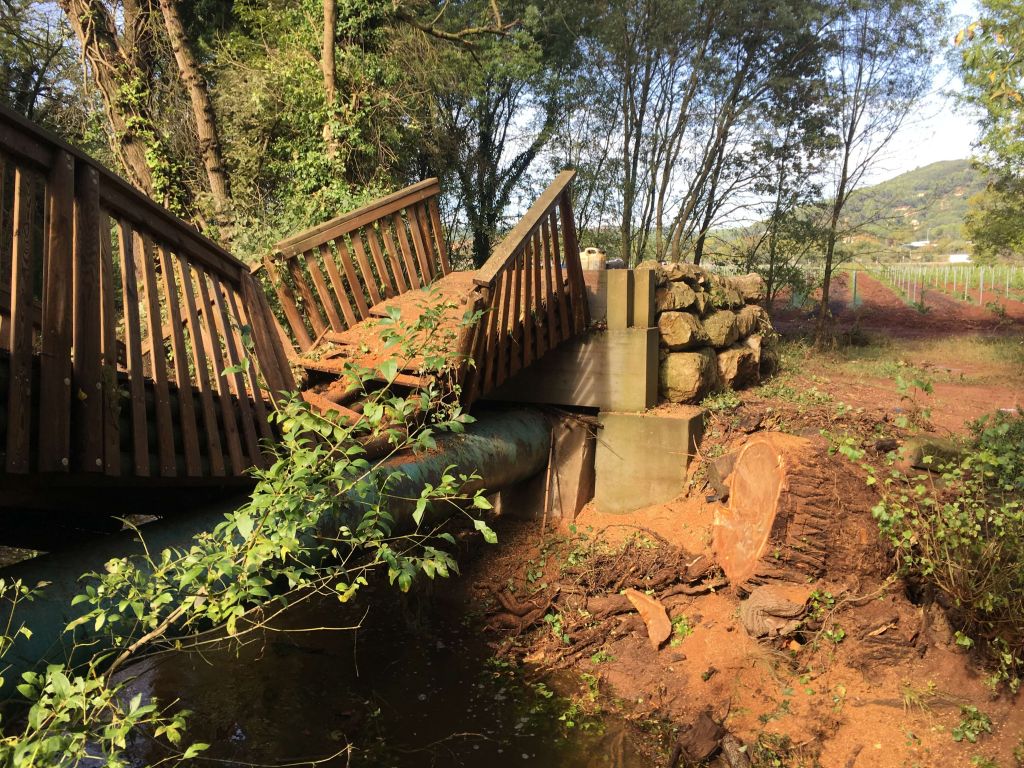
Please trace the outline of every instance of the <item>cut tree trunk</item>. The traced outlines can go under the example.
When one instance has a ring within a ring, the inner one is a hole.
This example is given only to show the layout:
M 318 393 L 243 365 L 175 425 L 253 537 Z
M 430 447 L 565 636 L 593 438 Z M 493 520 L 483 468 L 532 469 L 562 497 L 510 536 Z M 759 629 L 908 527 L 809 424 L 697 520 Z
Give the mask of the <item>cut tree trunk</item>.
M 886 560 L 870 510 L 873 502 L 863 477 L 856 468 L 829 455 L 826 442 L 780 433 L 765 432 L 754 436 L 738 451 L 734 467 L 728 479 L 730 503 L 716 511 L 713 539 L 715 557 L 732 584 L 748 590 L 754 585 L 778 581 L 804 584 L 825 574 L 856 573 L 879 575 L 887 570 Z

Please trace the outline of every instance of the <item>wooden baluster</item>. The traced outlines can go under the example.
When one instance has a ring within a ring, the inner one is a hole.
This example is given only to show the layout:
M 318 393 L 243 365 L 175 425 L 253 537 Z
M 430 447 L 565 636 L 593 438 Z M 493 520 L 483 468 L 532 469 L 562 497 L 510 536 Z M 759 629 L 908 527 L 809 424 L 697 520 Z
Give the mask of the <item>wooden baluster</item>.
M 561 340 L 556 316 L 554 282 L 552 273 L 553 269 L 553 255 L 550 238 L 546 224 L 547 220 L 545 216 L 541 220 L 538 235 L 542 248 L 544 268 L 544 277 L 546 298 L 548 350 L 552 349 L 558 345 Z
M 201 325 L 190 264 L 184 256 L 179 255 L 178 263 L 180 284 L 185 305 L 197 385 L 199 389 L 211 474 L 215 476 L 222 476 L 226 473 L 223 450 L 221 445 L 218 423 L 209 373 L 209 364 L 206 353 L 206 334 Z M 204 310 L 204 320 L 208 313 Z
M 158 453 L 161 476 L 170 477 L 177 475 L 177 469 L 164 341 L 162 333 L 162 317 L 159 288 L 156 277 L 154 246 L 149 236 L 135 237 L 135 253 L 137 261 L 142 266 L 144 287 L 146 297 L 148 334 L 150 343 L 149 347 L 154 395 Z
M 502 270 L 496 277 L 493 285 L 492 292 L 491 310 L 487 317 L 487 342 L 485 375 L 482 379 L 482 393 L 486 394 L 497 386 L 497 370 L 500 351 L 500 340 L 498 336 L 499 307 L 503 284 L 508 278 L 506 270 Z
M 301 267 L 296 257 L 289 257 L 286 262 L 291 277 L 303 300 L 307 316 L 317 337 L 321 336 L 327 329 L 327 324 L 320 312 L 315 298 L 302 272 Z
M 498 364 L 496 382 L 496 386 L 500 386 L 507 378 L 509 366 L 508 359 L 510 352 L 510 338 L 511 330 L 509 320 L 511 291 L 513 282 L 518 282 L 514 264 L 509 264 L 503 274 L 503 292 L 500 299 L 501 319 L 498 329 Z
M 421 273 L 417 271 L 415 262 L 406 229 L 406 224 L 400 213 L 391 216 L 398 239 L 402 255 L 403 261 L 405 265 L 409 280 L 410 289 L 412 289 L 426 285 L 426 281 Z
M 534 267 L 535 301 L 536 310 L 534 314 L 536 326 L 535 336 L 537 345 L 536 354 L 537 360 L 544 356 L 548 348 L 548 335 L 544 288 L 542 277 L 545 268 L 544 257 L 541 247 L 539 232 L 535 229 L 529 237 L 529 241 L 534 257 L 535 263 Z
M 320 300 L 321 305 L 326 313 L 332 329 L 336 331 L 342 331 L 345 327 L 335 307 L 325 280 L 316 260 L 317 253 L 309 249 L 303 255 L 309 272 Z
M 532 298 L 533 274 L 532 249 L 528 238 L 523 244 L 524 264 L 524 327 L 522 357 L 523 368 L 528 366 L 534 361 L 533 334 L 533 302 Z
M 102 377 L 103 385 L 103 439 L 104 469 L 108 476 L 119 476 L 121 472 L 121 439 L 119 414 L 122 400 L 118 380 L 118 351 L 117 328 L 119 319 L 115 307 L 116 287 L 113 274 L 112 227 L 109 215 L 103 213 L 100 223 L 101 335 Z
M 212 284 L 214 304 L 219 325 L 219 331 L 223 340 L 227 358 L 227 366 L 234 371 L 222 374 L 231 387 L 237 400 L 237 406 L 250 466 L 261 463 L 261 452 L 259 447 L 257 431 L 253 416 L 252 404 L 242 375 L 239 371 L 242 358 L 236 338 L 235 331 L 226 308 L 224 287 L 216 274 L 210 273 L 209 277 Z
M 133 253 L 133 242 L 137 236 L 129 222 L 121 219 L 118 223 L 119 256 L 121 273 L 124 310 L 127 366 L 129 378 L 130 407 L 132 431 L 132 450 L 135 476 L 148 477 L 150 473 L 146 403 L 141 344 L 141 326 L 139 310 L 138 284 Z
M 570 287 L 573 303 L 573 315 L 574 329 L 576 333 L 582 332 L 589 321 L 589 309 L 586 298 L 586 290 L 583 278 L 570 195 L 568 187 L 561 193 L 559 200 L 559 211 L 561 220 L 567 268 L 570 280 Z
M 382 218 L 379 222 L 386 252 L 389 260 L 398 290 L 400 294 L 404 293 L 409 290 L 409 286 L 403 274 L 401 259 L 401 255 L 396 247 L 395 241 L 392 235 L 392 227 L 393 221 L 391 216 Z
M 74 161 L 70 153 L 58 151 L 46 185 L 47 220 L 44 234 L 47 244 L 44 272 L 41 341 L 39 413 L 47 415 L 39 425 L 39 472 L 68 472 L 71 460 L 70 429 L 72 401 L 72 338 L 74 305 L 73 301 Z
M 484 313 L 475 326 L 471 356 L 475 364 L 469 370 L 462 400 L 466 406 L 474 402 L 481 392 L 485 365 L 487 342 L 486 328 L 488 323 L 489 313 L 493 311 L 494 292 L 486 287 L 482 288 Z
M 523 352 L 522 343 L 525 336 L 525 325 L 522 321 L 522 290 L 524 282 L 524 263 L 525 255 L 520 249 L 512 259 L 512 268 L 514 272 L 513 285 L 513 305 L 510 346 L 510 375 L 515 375 L 522 367 Z
M 436 195 L 429 198 L 428 204 L 430 217 L 432 224 L 442 274 L 446 275 L 450 273 L 450 268 L 447 250 L 447 245 L 440 218 Z
M 171 338 L 179 407 L 179 422 L 186 472 L 189 476 L 196 477 L 202 475 L 201 456 L 192 384 L 188 366 L 188 353 L 185 341 L 179 298 L 175 279 L 171 253 L 166 246 L 161 245 L 159 249 L 162 276 L 168 309 L 168 319 L 171 329 Z
M 358 279 L 354 267 L 353 260 L 343 237 L 339 237 L 335 242 L 338 253 L 349 284 L 351 295 L 356 304 L 360 320 L 365 319 L 369 314 L 369 308 L 366 302 L 362 285 Z
M 6 468 L 9 473 L 27 473 L 30 468 L 30 446 L 32 395 L 33 315 L 31 240 L 31 221 L 32 195 L 31 182 L 21 167 L 16 167 L 14 186 L 10 330 L 10 374 L 7 407 L 8 415 L 6 453 Z
M 263 259 L 263 264 L 275 289 L 286 317 L 301 351 L 305 351 L 312 346 L 312 340 L 301 314 L 298 309 L 293 293 L 284 281 L 272 257 L 268 256 Z
M 240 297 L 235 289 L 231 288 L 227 292 L 226 296 L 231 312 L 244 325 L 248 325 L 253 335 L 253 342 L 256 353 L 256 360 L 244 348 L 237 334 L 236 339 L 244 357 L 248 357 L 248 364 L 246 368 L 249 389 L 255 413 L 256 425 L 259 430 L 261 438 L 268 440 L 273 440 L 273 434 L 268 419 L 262 391 L 259 380 L 259 373 L 262 368 L 266 379 L 266 373 L 270 366 L 262 364 L 262 360 L 268 360 L 267 356 L 260 359 L 254 320 L 256 315 L 247 311 L 246 302 Z M 265 465 L 260 451 L 257 456 L 257 465 L 261 466 Z
M 78 470 L 84 472 L 102 472 L 104 467 L 103 456 L 104 390 L 102 374 L 101 313 L 101 268 L 99 186 L 99 173 L 92 165 L 82 164 L 77 170 L 76 189 L 74 284 L 74 320 L 73 343 L 74 352 L 73 399 L 73 438 Z
M 217 328 L 218 309 L 211 299 L 206 272 L 196 264 L 194 270 L 199 287 L 200 304 L 205 322 L 203 328 L 203 336 L 208 356 L 213 365 L 214 376 L 219 397 L 220 409 L 232 472 L 236 476 L 241 475 L 246 467 L 243 458 L 235 406 L 232 400 L 229 383 L 224 374 L 226 367 Z
M 344 285 L 333 254 L 328 243 L 319 245 L 319 250 L 327 271 L 335 296 L 349 328 L 358 322 L 354 312 L 346 289 Z
M 555 274 L 555 280 L 558 297 L 558 307 L 560 323 L 560 338 L 565 339 L 572 337 L 572 330 L 569 325 L 569 299 L 562 273 L 557 216 L 553 208 L 547 218 L 547 224 L 550 235 Z
M 351 243 L 363 278 L 363 283 L 369 294 L 372 305 L 376 305 L 382 301 L 382 297 L 378 288 L 377 283 L 370 266 L 362 241 L 362 234 L 361 230 L 357 229 L 350 234 Z
M 395 285 L 388 273 L 387 267 L 385 263 L 375 227 L 371 223 L 363 228 L 380 281 L 386 298 L 391 298 L 397 295 Z
M 424 285 L 429 284 L 433 279 L 433 271 L 427 243 L 422 227 L 419 211 L 419 206 L 414 204 L 406 209 L 410 232 L 421 273 L 423 277 Z

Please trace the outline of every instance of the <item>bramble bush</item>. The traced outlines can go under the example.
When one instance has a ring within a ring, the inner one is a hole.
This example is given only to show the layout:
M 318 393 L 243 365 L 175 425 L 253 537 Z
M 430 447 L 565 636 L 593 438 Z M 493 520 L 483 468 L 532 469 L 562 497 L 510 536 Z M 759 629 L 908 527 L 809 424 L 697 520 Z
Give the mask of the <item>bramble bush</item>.
M 992 668 L 990 685 L 1006 684 L 1013 692 L 1019 688 L 1024 661 L 1024 411 L 1013 414 L 1000 413 L 982 418 L 971 425 L 971 440 L 957 461 L 936 465 L 934 474 L 905 475 L 894 470 L 882 485 L 883 500 L 872 510 L 883 535 L 893 544 L 901 571 L 936 589 L 954 628 L 958 645 L 979 650 Z
M 399 453 L 433 449 L 438 433 L 458 433 L 473 419 L 463 411 L 454 370 L 466 362 L 448 353 L 459 329 L 444 320 L 454 305 L 430 302 L 415 324 L 403 324 L 397 314 L 379 321 L 391 356 L 374 371 L 351 366 L 347 374 L 361 382 L 367 394 L 359 420 L 350 422 L 315 413 L 294 393 L 277 402 L 271 416 L 279 435 L 269 467 L 253 471 L 257 482 L 248 502 L 213 529 L 196 535 L 187 546 L 111 559 L 101 572 L 84 575 L 84 591 L 72 601 L 84 610 L 65 630 L 67 646 L 95 644 L 82 664 L 71 660 L 24 673 L 17 689 L 23 700 L 22 715 L 0 721 L 0 765 L 20 767 L 79 766 L 94 762 L 113 767 L 128 765 L 131 742 L 143 733 L 168 747 L 167 764 L 189 761 L 209 745 L 184 743 L 188 712 L 135 693 L 120 670 L 150 655 L 240 641 L 293 603 L 327 592 L 349 602 L 375 570 L 384 572 L 391 583 L 406 591 L 418 576 L 445 577 L 459 569 L 446 546 L 456 544 L 452 535 L 426 523 L 429 508 L 447 505 L 470 518 L 488 542 L 497 540 L 486 522 L 473 513 L 490 508 L 474 476 L 456 473 L 449 466 L 438 483 L 425 486 L 416 497 L 401 489 L 402 471 L 368 459 L 365 445 L 386 445 L 384 460 Z M 9 623 L 0 629 L 0 660 L 19 636 L 32 630 L 17 621 L 17 603 L 38 596 L 36 588 L 0 580 L 0 597 Z M 418 371 L 431 383 L 406 397 L 390 387 L 398 372 L 413 360 L 423 360 Z M 402 508 L 416 526 L 411 532 L 398 528 L 396 511 Z M 480 313 L 470 309 L 461 320 L 461 328 L 478 321 Z

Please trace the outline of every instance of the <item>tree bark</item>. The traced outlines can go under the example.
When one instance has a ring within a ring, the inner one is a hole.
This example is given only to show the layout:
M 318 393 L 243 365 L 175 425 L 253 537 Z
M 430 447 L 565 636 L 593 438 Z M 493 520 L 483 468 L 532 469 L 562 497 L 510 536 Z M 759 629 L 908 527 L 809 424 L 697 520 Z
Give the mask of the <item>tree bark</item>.
M 190 45 L 180 14 L 177 0 L 159 0 L 163 20 L 182 82 L 188 92 L 196 121 L 199 149 L 210 187 L 211 196 L 216 210 L 216 221 L 222 228 L 220 239 L 224 241 L 230 239 L 224 228 L 230 225 L 232 204 L 229 179 L 223 159 L 216 116 L 206 83 Z
M 321 59 L 321 65 L 327 114 L 323 129 L 323 137 L 327 150 L 328 157 L 333 159 L 337 156 L 339 149 L 338 139 L 334 134 L 332 122 L 335 118 L 335 112 L 337 101 L 336 42 L 337 12 L 336 0 L 323 0 L 323 29 Z
M 770 432 L 754 436 L 737 454 L 735 465 L 728 479 L 730 494 L 728 506 L 716 513 L 712 545 L 718 562 L 733 585 L 744 588 L 767 582 L 806 583 L 831 571 L 883 574 L 887 568 L 873 519 L 867 513 L 857 514 L 844 508 L 851 500 L 866 495 L 864 479 L 829 455 L 826 442 Z

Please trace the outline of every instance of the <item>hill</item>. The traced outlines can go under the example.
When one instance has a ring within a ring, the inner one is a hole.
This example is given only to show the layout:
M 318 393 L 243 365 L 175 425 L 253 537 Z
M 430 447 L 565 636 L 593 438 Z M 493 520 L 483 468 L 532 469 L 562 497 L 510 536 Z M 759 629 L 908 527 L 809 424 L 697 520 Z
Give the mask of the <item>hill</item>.
M 844 218 L 853 226 L 864 224 L 861 235 L 855 238 L 859 245 L 896 251 L 909 242 L 930 240 L 936 253 L 965 250 L 967 246 L 962 230 L 969 198 L 984 188 L 982 176 L 968 159 L 935 162 L 854 193 L 847 205 Z

